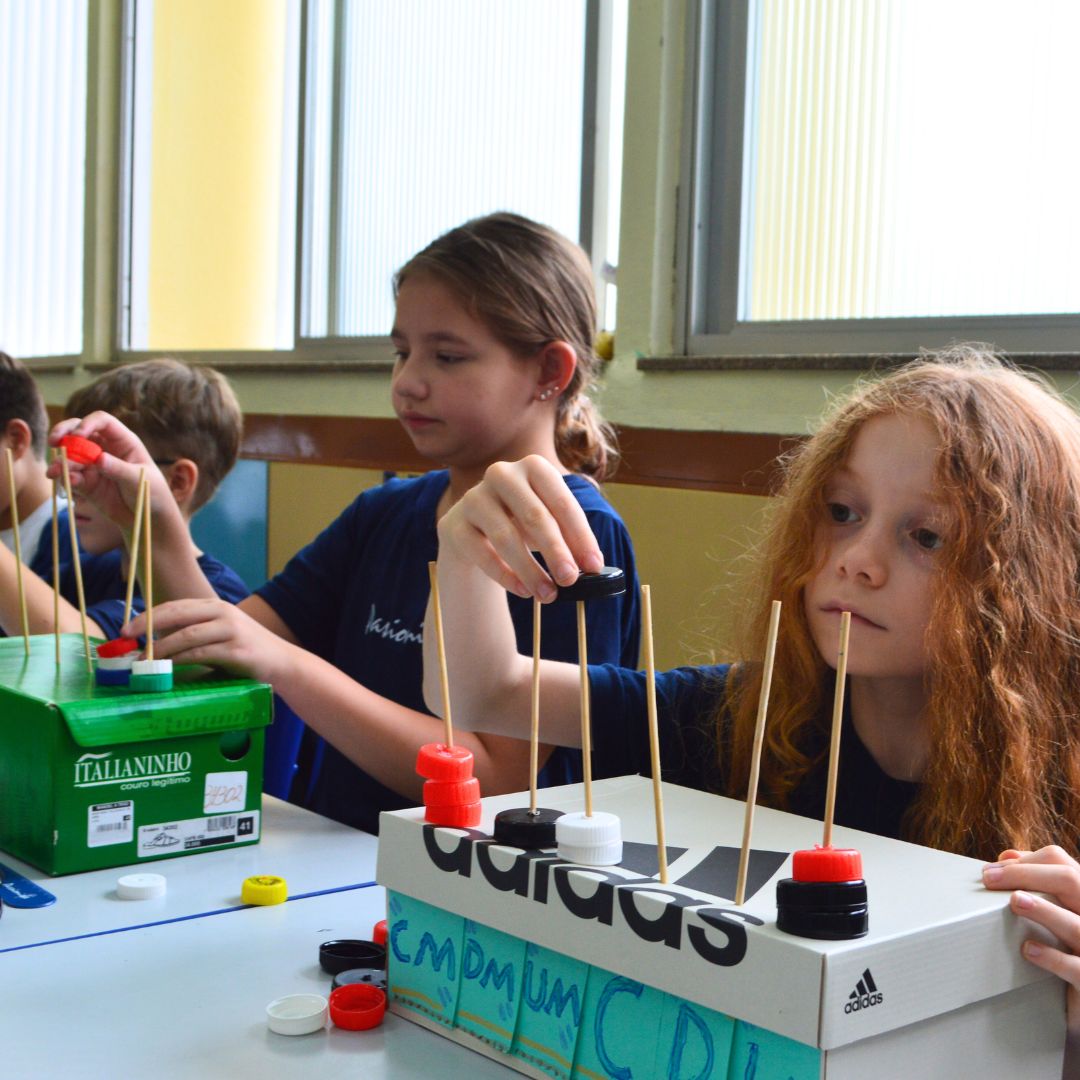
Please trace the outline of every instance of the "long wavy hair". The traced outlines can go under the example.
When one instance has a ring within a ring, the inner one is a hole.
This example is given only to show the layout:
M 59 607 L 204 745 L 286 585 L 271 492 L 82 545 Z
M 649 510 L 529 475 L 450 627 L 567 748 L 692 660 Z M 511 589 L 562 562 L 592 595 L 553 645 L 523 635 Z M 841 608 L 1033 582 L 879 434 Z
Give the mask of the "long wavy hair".
M 951 524 L 934 579 L 932 609 L 925 639 L 929 761 L 918 795 L 903 823 L 904 836 L 913 842 L 989 860 L 1006 847 L 1035 848 L 1080 834 L 1080 418 L 1048 385 L 978 346 L 958 346 L 925 357 L 861 387 L 834 409 L 817 433 L 788 455 L 772 528 L 761 552 L 760 592 L 751 603 L 745 634 L 756 650 L 730 681 L 727 704 L 733 721 L 729 792 L 745 795 L 771 598 L 784 601 L 761 769 L 761 799 L 783 808 L 792 790 L 818 762 L 806 754 L 808 725 L 825 723 L 836 679 L 813 645 L 803 603 L 804 587 L 823 562 L 816 540 L 826 519 L 825 485 L 844 462 L 861 427 L 873 417 L 897 413 L 929 420 L 940 440 L 935 478 Z
M 574 374 L 558 398 L 554 437 L 559 460 L 572 472 L 584 474 L 599 482 L 613 474 L 619 458 L 614 430 L 601 416 L 590 394 L 594 390 L 601 365 L 594 348 L 597 312 L 591 265 L 583 250 L 554 230 L 515 213 L 501 212 L 470 220 L 440 236 L 412 258 L 397 272 L 394 282 L 395 297 L 406 278 L 423 273 L 432 274 L 455 292 L 465 306 L 515 355 L 528 359 L 553 340 L 570 343 L 578 357 Z

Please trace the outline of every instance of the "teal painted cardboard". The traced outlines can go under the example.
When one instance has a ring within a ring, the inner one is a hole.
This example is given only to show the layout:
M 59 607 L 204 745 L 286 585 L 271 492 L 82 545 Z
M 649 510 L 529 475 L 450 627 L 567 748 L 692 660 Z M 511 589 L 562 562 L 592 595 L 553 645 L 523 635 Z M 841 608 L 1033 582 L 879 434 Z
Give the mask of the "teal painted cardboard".
M 455 1020 L 455 1026 L 504 1052 L 509 1052 L 513 1040 L 520 1004 L 526 949 L 524 940 L 465 919 L 460 985 Z
M 800 1043 L 744 1021 L 737 1021 L 735 1026 L 729 1075 L 733 1080 L 818 1080 L 821 1074 L 821 1051 L 816 1048 Z
M 511 1055 L 561 1080 L 570 1080 L 583 1011 L 587 982 L 590 969 L 587 963 L 529 943 L 526 948 L 523 990 Z
M 670 1080 L 729 1080 L 729 1070 L 735 1022 L 728 1016 L 665 993 L 652 1075 Z
M 459 990 L 465 919 L 398 893 L 390 893 L 388 901 L 388 986 L 391 996 L 432 1020 L 448 1028 L 453 1028 Z
M 655 1055 L 660 1026 L 664 993 L 634 980 L 595 968 L 590 969 L 585 1004 L 572 1075 L 575 1080 L 593 1080 L 610 1077 L 614 1080 L 630 1080 L 647 1077 Z

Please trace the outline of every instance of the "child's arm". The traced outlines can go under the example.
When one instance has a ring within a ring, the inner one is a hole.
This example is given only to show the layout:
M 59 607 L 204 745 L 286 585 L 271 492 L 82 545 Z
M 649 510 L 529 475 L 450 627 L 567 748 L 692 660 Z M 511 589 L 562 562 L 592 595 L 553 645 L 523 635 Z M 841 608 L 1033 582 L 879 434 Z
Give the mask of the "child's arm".
M 557 470 L 544 459 L 534 456 L 515 463 L 499 463 L 444 516 L 439 525 L 439 589 L 454 725 L 528 738 L 530 731 L 532 659 L 519 654 L 504 590 L 547 601 L 555 596 L 555 583 L 571 584 L 581 570 L 595 572 L 603 565 L 602 557 L 585 515 Z M 541 661 L 541 728 L 547 741 L 566 746 L 580 745 L 580 670 L 573 664 Z M 424 693 L 427 706 L 441 715 L 443 703 L 431 604 L 424 622 Z M 538 550 L 553 573 L 549 576 L 531 554 Z
M 146 471 L 152 522 L 153 591 L 155 597 L 163 600 L 193 597 L 208 598 L 216 596 L 198 564 L 188 524 L 176 503 L 165 478 L 138 437 L 120 421 L 105 412 L 96 412 L 83 419 L 72 418 L 59 423 L 50 434 L 50 443 L 56 446 L 64 435 L 75 433 L 98 442 L 105 451 L 93 466 L 70 462 L 69 469 L 72 487 L 97 505 L 99 509 L 124 531 L 125 541 L 130 549 L 140 472 Z M 60 477 L 61 465 L 55 461 L 47 472 L 50 477 Z
M 1068 1027 L 1074 1039 L 1080 1032 L 1080 956 L 1074 954 L 1080 951 L 1080 864 L 1060 847 L 1052 846 L 1033 852 L 1009 850 L 1002 853 L 998 862 L 984 867 L 983 879 L 987 889 L 1014 890 L 1010 903 L 1012 912 L 1046 928 L 1066 947 L 1061 949 L 1031 940 L 1025 941 L 1022 954 L 1032 963 L 1060 977 L 1067 983 Z M 1055 903 L 1032 893 L 1045 893 L 1057 899 Z
M 187 663 L 207 663 L 268 683 L 319 734 L 381 783 L 407 797 L 420 801 L 423 781 L 415 772 L 416 753 L 421 744 L 443 741 L 443 724 L 432 716 L 409 709 L 372 692 L 329 663 L 300 647 L 287 625 L 263 599 L 253 595 L 235 606 L 219 600 L 176 601 L 154 608 L 155 657 Z M 455 741 L 474 752 L 474 772 L 485 795 L 519 790 L 528 786 L 528 745 L 515 740 L 455 733 Z M 145 632 L 145 615 L 133 620 L 125 634 L 136 636 Z
M 23 564 L 22 578 L 30 634 L 50 634 L 54 632 L 54 599 L 51 584 L 45 581 Z M 18 589 L 18 569 L 15 556 L 5 545 L 0 544 L 0 628 L 10 636 L 21 636 L 23 629 Z M 78 609 L 61 596 L 59 600 L 59 630 L 63 633 L 81 633 L 82 623 Z M 98 624 L 88 617 L 86 630 L 90 636 L 101 637 L 105 636 Z

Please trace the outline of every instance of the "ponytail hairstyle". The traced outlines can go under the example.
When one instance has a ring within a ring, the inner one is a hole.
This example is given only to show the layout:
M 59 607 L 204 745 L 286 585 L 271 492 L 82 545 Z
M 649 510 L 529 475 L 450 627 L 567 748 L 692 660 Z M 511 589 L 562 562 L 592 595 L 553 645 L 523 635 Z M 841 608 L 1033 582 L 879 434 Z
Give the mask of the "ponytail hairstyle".
M 429 273 L 452 290 L 474 317 L 482 321 L 503 345 L 520 358 L 530 358 L 552 341 L 564 341 L 572 347 L 578 360 L 573 376 L 558 398 L 554 442 L 560 461 L 572 472 L 581 473 L 599 482 L 612 475 L 619 458 L 613 428 L 603 420 L 590 396 L 601 364 L 594 350 L 597 313 L 591 266 L 583 250 L 552 229 L 517 214 L 502 212 L 474 219 L 443 234 L 407 262 L 394 277 L 395 297 L 407 278 Z
M 828 516 L 823 493 L 832 474 L 845 462 L 861 426 L 880 415 L 916 416 L 930 423 L 940 439 L 934 481 L 950 521 L 933 585 L 932 611 L 926 633 L 926 708 L 931 753 L 919 792 L 902 825 L 905 839 L 982 859 L 994 859 L 1006 847 L 1033 849 L 1080 834 L 1080 416 L 1047 385 L 977 346 L 954 346 L 859 387 L 785 463 L 786 476 L 762 559 L 761 592 L 755 597 L 747 629 L 755 644 L 754 661 L 742 666 L 727 692 L 732 726 L 729 792 L 742 798 L 746 788 L 770 599 L 784 601 L 761 773 L 763 798 L 779 807 L 816 762 L 804 750 L 822 741 L 806 737 L 811 725 L 827 725 L 825 702 L 831 699 L 836 678 L 813 646 L 803 604 L 803 588 L 823 563 L 816 541 Z

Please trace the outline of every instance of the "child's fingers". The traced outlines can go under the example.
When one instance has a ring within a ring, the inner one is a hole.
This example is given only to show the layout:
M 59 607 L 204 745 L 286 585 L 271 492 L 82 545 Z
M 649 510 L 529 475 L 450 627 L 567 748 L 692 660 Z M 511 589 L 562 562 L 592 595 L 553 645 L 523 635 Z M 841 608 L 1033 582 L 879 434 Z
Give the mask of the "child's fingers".
M 550 577 L 535 560 L 517 524 L 504 507 L 485 490 L 473 489 L 464 496 L 455 509 L 455 519 L 447 523 L 447 528 L 453 529 L 454 541 L 462 554 L 505 588 L 519 595 L 534 595 L 542 599 L 553 599 L 555 590 Z
M 498 554 L 530 585 L 529 571 L 521 559 L 519 551 L 540 551 L 552 578 L 560 584 L 567 585 L 575 581 L 580 569 L 597 570 L 602 566 L 602 557 L 584 513 L 557 470 L 542 458 L 533 457 L 514 464 L 499 463 L 488 468 L 484 482 L 477 491 L 475 507 L 490 511 L 475 524 L 484 531 Z
M 235 610 L 232 606 L 218 599 L 196 599 L 190 600 L 168 601 L 153 608 L 155 633 L 164 635 L 194 624 L 203 623 L 221 616 L 224 609 Z M 132 619 L 122 630 L 122 635 L 126 637 L 136 637 L 144 635 L 146 631 L 146 616 L 145 611 Z
M 1022 948 L 1022 954 L 1031 963 L 1058 976 L 1073 987 L 1080 988 L 1080 957 L 1041 942 L 1030 940 L 1025 942 Z
M 1025 890 L 1049 894 L 1068 910 L 1080 913 L 1080 865 L 1060 847 L 1047 847 L 1035 852 L 1020 852 L 1015 856 L 984 867 L 982 873 L 984 885 L 992 890 Z
M 1080 950 L 1080 917 L 1074 912 L 1052 901 L 1023 890 L 1017 890 L 1010 898 L 1010 908 L 1014 913 L 1039 925 L 1047 930 L 1063 945 L 1070 950 Z M 1025 943 L 1024 951 L 1026 956 L 1029 951 L 1029 943 Z

